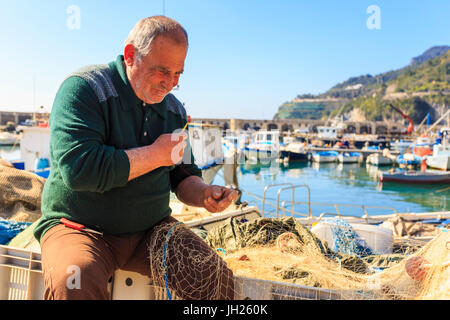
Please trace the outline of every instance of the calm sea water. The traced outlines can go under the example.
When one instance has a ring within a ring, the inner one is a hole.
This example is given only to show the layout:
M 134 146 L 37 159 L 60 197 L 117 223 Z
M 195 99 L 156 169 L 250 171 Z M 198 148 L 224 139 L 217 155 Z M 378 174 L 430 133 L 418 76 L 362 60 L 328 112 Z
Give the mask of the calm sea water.
M 424 212 L 450 210 L 450 185 L 412 185 L 392 183 L 379 184 L 377 176 L 377 170 L 388 171 L 391 167 L 379 167 L 362 164 L 349 164 L 327 163 L 323 164 L 307 162 L 300 163 L 269 165 L 264 166 L 247 164 L 240 166 L 238 170 L 239 187 L 244 191 L 241 199 L 262 208 L 262 201 L 249 194 L 262 198 L 266 186 L 274 184 L 290 183 L 294 185 L 305 185 L 309 186 L 312 213 L 317 216 L 323 213 L 336 213 L 335 203 L 340 214 L 361 216 L 365 213 L 361 206 L 366 206 L 367 213 L 376 215 L 383 214 L 391 214 L 395 210 L 400 213 L 407 212 Z M 308 214 L 308 206 L 302 202 L 308 202 L 308 193 L 306 187 L 295 188 L 295 201 L 294 212 Z M 277 199 L 277 191 L 285 186 L 276 186 L 269 189 L 266 194 L 267 205 L 265 205 L 265 211 L 270 215 L 276 216 L 276 209 L 268 204 L 276 205 Z M 12 146 L 0 146 L 0 156 L 8 160 L 15 160 L 20 158 L 20 151 L 18 147 L 11 150 Z M 285 190 L 280 193 L 279 204 L 285 202 L 286 214 L 291 214 L 292 190 Z M 219 184 L 224 184 L 223 173 L 221 169 L 212 183 Z M 279 215 L 283 214 L 283 210 L 279 210 Z
M 379 167 L 363 164 L 314 163 L 306 162 L 286 165 L 282 163 L 277 166 L 241 165 L 239 169 L 238 176 L 240 187 L 244 192 L 241 200 L 256 203 L 260 209 L 263 201 L 257 199 L 247 193 L 263 197 L 265 187 L 272 184 L 292 183 L 294 185 L 308 185 L 310 192 L 311 210 L 314 216 L 318 216 L 323 213 L 339 213 L 343 215 L 363 216 L 365 210 L 360 206 L 366 206 L 367 214 L 374 215 L 391 214 L 395 210 L 400 213 L 407 212 L 424 212 L 450 210 L 450 185 L 410 185 L 394 183 L 388 183 L 380 184 L 377 177 L 377 170 L 388 171 L 391 167 Z M 295 200 L 294 211 L 299 213 L 308 214 L 308 205 L 301 203 L 308 201 L 308 188 L 299 186 L 294 195 Z M 286 214 L 290 216 L 292 207 L 292 190 L 282 190 L 279 199 L 280 206 L 285 201 Z M 266 200 L 275 205 L 277 202 L 278 190 L 288 186 L 275 186 L 268 189 L 266 195 Z M 265 210 L 270 211 L 269 215 L 277 215 L 274 207 L 265 205 Z M 214 183 L 223 183 L 223 176 L 220 171 Z M 279 210 L 278 214 L 283 214 L 283 210 Z

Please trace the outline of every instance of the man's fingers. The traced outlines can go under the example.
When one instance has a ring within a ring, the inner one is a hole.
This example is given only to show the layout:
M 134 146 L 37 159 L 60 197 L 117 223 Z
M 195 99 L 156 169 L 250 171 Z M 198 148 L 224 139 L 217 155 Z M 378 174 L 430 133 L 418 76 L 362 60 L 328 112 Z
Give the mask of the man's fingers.
M 178 141 L 180 142 L 182 142 L 186 141 L 188 136 L 187 133 L 183 132 L 179 134 L 179 135 Z
M 235 190 L 229 190 L 231 191 L 228 195 L 228 199 L 231 201 L 237 198 L 238 194 L 239 193 Z
M 204 204 L 206 209 L 211 212 L 217 212 L 218 210 L 218 206 L 217 202 L 210 197 L 208 197 L 208 198 L 204 200 Z
M 216 199 L 221 199 L 224 192 L 222 188 L 220 187 L 213 187 L 212 194 L 213 198 Z

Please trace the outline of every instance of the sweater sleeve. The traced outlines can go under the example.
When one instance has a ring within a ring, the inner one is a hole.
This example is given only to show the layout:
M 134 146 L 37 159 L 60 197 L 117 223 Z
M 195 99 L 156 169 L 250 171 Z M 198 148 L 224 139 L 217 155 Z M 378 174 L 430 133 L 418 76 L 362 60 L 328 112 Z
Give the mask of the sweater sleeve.
M 51 111 L 50 126 L 51 132 L 50 143 L 52 170 L 58 170 L 66 186 L 75 191 L 86 191 L 103 193 L 113 188 L 127 185 L 130 167 L 128 157 L 124 151 L 105 144 L 106 136 L 106 125 L 100 102 L 93 90 L 85 80 L 79 77 L 73 76 L 65 80 L 58 91 Z

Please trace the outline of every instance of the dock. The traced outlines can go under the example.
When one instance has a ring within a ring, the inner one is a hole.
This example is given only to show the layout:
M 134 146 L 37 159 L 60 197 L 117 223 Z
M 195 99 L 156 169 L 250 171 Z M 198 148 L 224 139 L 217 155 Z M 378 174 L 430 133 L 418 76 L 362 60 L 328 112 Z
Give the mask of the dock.
M 335 148 L 315 147 L 309 147 L 305 149 L 305 150 L 313 152 L 320 151 L 336 151 L 341 153 L 344 152 L 357 152 L 363 154 L 365 156 L 369 154 L 378 153 L 382 154 L 384 150 L 370 149 L 366 150 L 358 149 L 341 149 Z M 396 156 L 401 154 L 400 151 L 391 150 L 389 151 L 391 155 L 396 155 Z

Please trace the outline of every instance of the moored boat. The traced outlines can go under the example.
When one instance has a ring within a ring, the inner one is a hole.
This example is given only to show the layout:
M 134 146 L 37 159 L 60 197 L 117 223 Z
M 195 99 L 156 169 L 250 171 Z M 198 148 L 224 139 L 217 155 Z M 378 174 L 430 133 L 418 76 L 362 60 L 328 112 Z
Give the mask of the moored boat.
M 396 182 L 400 183 L 423 184 L 446 184 L 450 183 L 450 172 L 430 171 L 431 170 L 422 171 L 418 171 L 410 170 L 408 171 L 386 172 L 380 172 L 379 175 L 380 182 Z
M 283 148 L 280 151 L 280 158 L 283 159 L 288 159 L 288 161 L 307 161 L 308 159 L 308 152 L 305 147 L 305 143 L 303 142 L 299 142 L 295 141 L 288 144 Z
M 393 164 L 393 160 L 391 158 L 379 153 L 373 153 L 367 157 L 367 163 L 374 165 L 382 166 L 383 165 L 391 165 Z
M 412 153 L 405 153 L 400 155 L 396 158 L 396 162 L 401 165 L 420 165 L 422 161 L 422 157 L 419 156 Z
M 421 157 L 427 156 L 433 154 L 433 148 L 434 140 L 430 137 L 424 135 L 420 137 L 416 140 L 416 141 L 412 146 L 413 153 Z
M 339 153 L 336 151 L 322 151 L 324 152 L 319 152 L 313 153 L 313 160 L 316 162 L 322 162 L 320 163 L 327 162 L 335 162 L 337 159 Z
M 338 156 L 338 161 L 344 163 L 354 163 L 359 161 L 361 154 L 357 152 L 343 152 L 345 153 L 340 153 Z
M 20 142 L 21 137 L 20 135 L 9 132 L 0 132 L 0 145 L 11 145 L 18 144 L 19 140 Z
M 450 128 L 444 128 L 439 131 L 440 138 L 436 140 L 439 142 L 433 146 L 433 154 L 426 157 L 426 163 L 429 167 L 442 170 L 450 170 L 450 144 L 448 140 L 448 137 L 450 133 Z
M 433 148 L 433 155 L 427 156 L 426 158 L 426 162 L 429 167 L 442 170 L 450 170 L 450 145 L 435 145 Z
M 274 130 L 275 131 L 259 131 L 253 134 L 253 138 L 251 143 L 247 145 L 244 149 L 245 154 L 248 159 L 254 162 L 261 161 L 270 161 L 278 159 L 279 155 L 280 148 L 279 137 L 279 132 Z

